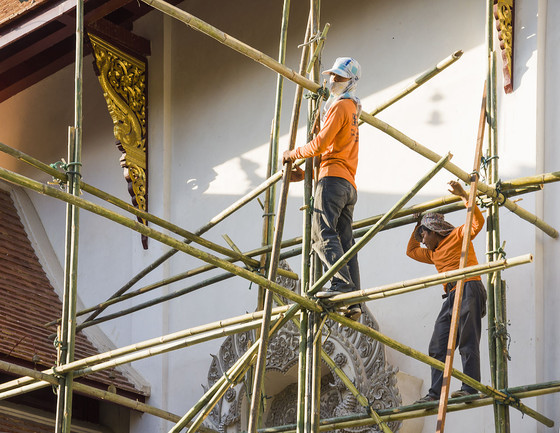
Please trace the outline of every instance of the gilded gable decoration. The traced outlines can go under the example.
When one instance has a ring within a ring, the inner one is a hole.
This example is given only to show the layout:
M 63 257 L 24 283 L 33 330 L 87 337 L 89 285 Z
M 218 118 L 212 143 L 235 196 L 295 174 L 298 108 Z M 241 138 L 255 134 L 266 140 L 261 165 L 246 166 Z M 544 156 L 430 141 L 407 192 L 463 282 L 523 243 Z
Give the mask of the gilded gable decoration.
M 514 16 L 514 0 L 494 0 L 494 12 L 502 56 L 503 63 L 504 91 L 510 94 L 513 90 L 513 58 Z
M 132 204 L 139 209 L 144 211 L 148 211 L 147 146 L 147 81 L 146 76 L 147 66 L 146 61 L 133 56 L 95 35 L 88 34 L 94 53 L 96 70 L 114 127 L 114 135 L 117 141 L 116 145 L 122 153 L 120 163 L 124 170 L 124 176 L 128 183 L 128 190 L 132 198 Z M 143 248 L 147 249 L 147 238 L 142 236 Z M 139 218 L 140 222 L 147 225 L 147 221 Z

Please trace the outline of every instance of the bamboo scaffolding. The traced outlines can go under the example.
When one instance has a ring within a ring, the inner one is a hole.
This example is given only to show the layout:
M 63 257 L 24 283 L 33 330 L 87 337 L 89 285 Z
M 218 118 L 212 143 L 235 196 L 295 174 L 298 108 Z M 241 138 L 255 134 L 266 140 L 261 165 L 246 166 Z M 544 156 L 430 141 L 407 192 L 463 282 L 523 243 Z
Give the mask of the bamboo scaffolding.
M 372 116 L 376 115 L 412 92 L 447 68 L 460 59 L 463 54 L 463 50 L 458 50 L 437 64 L 432 68 L 424 72 L 414 79 L 414 81 L 409 84 L 403 89 L 379 105 L 373 110 L 368 113 Z M 360 120 L 359 125 L 363 124 L 364 120 Z
M 353 329 L 390 347 L 404 354 L 427 364 L 442 371 L 445 367 L 444 363 L 396 341 L 369 327 L 359 322 L 354 321 L 338 314 L 327 312 L 329 318 L 343 325 Z M 483 384 L 475 380 L 458 370 L 452 369 L 452 375 L 473 388 L 487 395 L 504 403 L 512 406 L 529 416 L 549 427 L 554 425 L 553 421 L 512 398 L 507 394 L 489 386 Z
M 158 304 L 184 295 L 218 282 L 234 277 L 236 275 L 229 273 L 224 273 L 195 284 L 183 289 L 178 290 L 135 306 L 82 323 L 76 327 L 76 331 L 116 318 L 124 316 Z M 123 301 L 144 293 L 155 288 L 160 287 L 165 283 L 178 280 L 180 276 L 188 275 L 192 272 L 193 275 L 203 271 L 217 268 L 212 265 L 207 265 L 160 282 L 121 296 L 105 303 L 104 307 Z M 431 209 L 436 212 L 444 214 L 464 209 L 463 203 L 454 204 L 437 208 L 430 207 L 440 201 L 436 200 L 425 204 L 417 205 L 402 211 L 407 214 L 412 213 L 411 209 L 419 209 L 426 210 Z M 404 217 L 399 219 L 393 219 L 384 227 L 380 230 L 390 229 L 417 222 L 411 217 Z M 301 248 L 296 248 L 281 254 L 281 259 L 295 256 L 301 254 Z M 354 237 L 357 238 L 361 237 L 367 232 L 368 228 L 365 228 L 354 231 Z M 293 240 L 289 240 L 282 243 L 289 246 L 301 238 L 296 238 Z M 95 309 L 95 306 L 78 313 L 76 315 L 84 314 Z M 367 220 L 378 221 L 382 215 Z M 55 321 L 44 325 L 49 326 L 57 322 Z M 441 202 L 446 202 L 447 198 L 445 196 Z M 244 254 L 248 255 L 257 254 L 252 252 Z M 259 252 L 263 250 L 262 249 L 253 250 Z M 49 338 L 53 338 L 52 334 Z
M 438 161 L 442 157 L 404 134 L 388 124 L 366 113 L 362 113 L 361 117 L 367 123 L 375 127 L 384 132 L 411 149 L 434 162 Z M 503 204 L 506 208 L 525 220 L 533 224 L 551 237 L 558 238 L 558 231 L 539 218 L 507 199 L 505 199 Z M 470 183 L 470 174 L 461 169 L 453 163 L 449 162 L 444 166 L 447 170 L 466 183 Z M 479 182 L 478 189 L 489 197 L 494 198 L 498 198 L 498 193 L 495 188 L 489 186 L 482 182 Z
M 473 167 L 473 172 L 470 184 L 470 191 L 468 195 L 466 220 L 463 231 L 463 237 L 460 260 L 459 261 L 459 269 L 466 268 L 471 241 L 472 231 L 472 223 L 474 215 L 475 204 L 482 153 L 482 148 L 486 123 L 487 81 L 484 86 L 474 160 Z M 444 431 L 446 417 L 447 403 L 451 378 L 451 373 L 456 345 L 462 301 L 464 285 L 464 279 L 460 279 L 455 289 L 455 294 L 451 318 L 443 378 L 438 411 L 438 418 L 436 428 L 437 433 L 443 433 Z
M 96 319 L 87 321 L 77 326 L 76 331 L 141 310 L 192 292 L 209 285 L 235 276 L 229 273 L 225 273 L 188 287 L 151 300 L 133 307 Z M 400 210 L 387 225 L 381 229 L 382 231 L 417 222 L 412 217 L 406 218 L 401 216 L 429 210 L 444 214 L 465 209 L 462 203 L 438 207 L 442 203 L 451 203 L 460 201 L 457 197 L 450 195 Z M 77 316 L 83 315 L 95 310 L 99 307 L 105 308 L 109 306 L 148 292 L 162 286 L 217 268 L 213 265 L 204 265 L 142 288 L 78 312 Z M 353 228 L 374 224 L 384 215 L 378 215 L 373 217 L 357 221 L 353 224 Z M 269 251 L 271 247 L 269 246 L 246 252 L 242 254 L 251 257 Z M 301 254 L 301 247 L 281 254 L 280 259 L 292 257 Z M 301 242 L 302 236 L 281 242 L 283 248 L 291 246 Z M 509 190 L 504 193 L 508 197 L 533 191 L 521 190 Z M 369 228 L 367 227 L 354 231 L 354 237 L 358 238 L 363 236 Z M 57 320 L 45 324 L 46 327 L 56 324 Z M 302 273 L 306 266 L 302 265 Z
M 308 293 L 313 294 L 317 292 L 326 282 L 330 280 L 335 273 L 344 265 L 379 232 L 382 227 L 389 222 L 389 221 L 409 200 L 413 198 L 420 189 L 447 164 L 452 155 L 448 154 L 440 159 L 435 166 L 414 185 L 412 189 L 399 200 L 368 232 L 345 253 L 319 280 L 314 283 Z
M 428 402 L 426 403 L 416 404 L 387 409 L 380 409 L 378 412 L 382 421 L 388 422 L 393 421 L 400 421 L 433 415 L 437 414 L 437 402 Z M 371 418 L 366 414 L 356 414 L 328 419 L 323 419 L 319 427 L 319 431 L 331 431 L 339 429 L 348 429 L 368 426 L 374 424 Z M 546 383 L 522 386 L 500 390 L 503 393 L 519 399 L 528 398 L 551 393 L 560 392 L 560 382 L 548 382 Z M 451 412 L 458 411 L 486 406 L 492 404 L 495 399 L 478 394 L 469 396 L 450 399 L 451 406 L 448 411 Z M 283 426 L 260 429 L 257 433 L 291 433 L 296 431 L 294 423 Z

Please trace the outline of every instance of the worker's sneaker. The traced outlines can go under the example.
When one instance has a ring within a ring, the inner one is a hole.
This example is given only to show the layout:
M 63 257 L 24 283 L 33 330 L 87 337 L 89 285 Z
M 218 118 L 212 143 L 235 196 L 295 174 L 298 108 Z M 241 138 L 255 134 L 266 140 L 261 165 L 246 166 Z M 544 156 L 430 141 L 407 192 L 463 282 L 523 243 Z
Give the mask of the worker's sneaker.
M 352 320 L 356 321 L 360 318 L 362 314 L 362 310 L 360 305 L 358 304 L 354 304 L 356 305 L 350 305 L 344 313 L 344 316 Z
M 429 394 L 427 394 L 427 395 L 415 401 L 413 404 L 417 404 L 435 401 L 440 399 L 438 398 L 440 397 L 436 397 Z
M 470 392 L 466 390 L 460 389 L 461 390 L 457 390 L 451 393 L 450 397 L 453 398 L 463 397 L 479 393 L 476 390 L 472 392 Z

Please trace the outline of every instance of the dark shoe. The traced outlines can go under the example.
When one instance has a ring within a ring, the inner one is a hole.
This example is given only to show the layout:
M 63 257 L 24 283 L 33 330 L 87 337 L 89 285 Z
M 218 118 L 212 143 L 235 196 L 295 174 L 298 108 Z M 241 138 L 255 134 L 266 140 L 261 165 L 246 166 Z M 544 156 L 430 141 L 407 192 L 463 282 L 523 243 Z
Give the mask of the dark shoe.
M 437 397 L 435 397 L 429 394 L 427 394 L 427 395 L 419 399 L 412 404 L 417 404 L 429 402 L 436 401 L 440 399 Z
M 315 297 L 320 298 L 329 298 L 338 295 L 351 292 L 354 288 L 353 286 L 345 284 L 338 284 L 330 287 L 326 289 L 320 291 L 315 294 Z
M 457 390 L 451 393 L 450 397 L 452 398 L 456 398 L 463 397 L 479 393 L 477 391 L 471 392 L 470 392 L 466 390 L 460 389 L 461 390 Z
M 359 304 L 355 304 L 348 307 L 348 309 L 344 312 L 344 316 L 354 321 L 356 321 L 360 318 L 362 314 L 362 310 L 360 305 Z
M 315 297 L 323 299 L 328 298 L 345 293 L 347 293 L 339 290 L 335 290 L 330 288 L 328 289 L 322 290 L 316 293 L 315 292 Z

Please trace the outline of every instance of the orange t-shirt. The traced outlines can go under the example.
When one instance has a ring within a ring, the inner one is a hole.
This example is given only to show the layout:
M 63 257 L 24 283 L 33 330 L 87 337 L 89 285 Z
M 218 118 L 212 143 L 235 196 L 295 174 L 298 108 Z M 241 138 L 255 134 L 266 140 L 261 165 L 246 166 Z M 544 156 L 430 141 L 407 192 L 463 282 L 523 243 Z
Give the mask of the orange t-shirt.
M 421 247 L 419 242 L 414 237 L 414 230 L 407 246 L 406 254 L 410 257 L 418 261 L 435 265 L 438 273 L 454 270 L 459 268 L 464 232 L 464 225 L 454 228 L 449 235 L 442 239 L 434 251 Z M 484 226 L 484 218 L 478 207 L 474 204 L 474 209 L 473 220 L 471 230 L 471 239 L 474 239 Z M 474 249 L 472 241 L 469 246 L 467 261 L 467 266 L 477 265 L 478 261 Z M 481 280 L 481 276 L 475 276 L 465 279 L 465 281 L 477 280 Z
M 346 178 L 356 189 L 355 178 L 358 162 L 359 134 L 358 124 L 357 107 L 354 101 L 350 99 L 341 99 L 333 104 L 327 114 L 322 128 L 315 138 L 307 144 L 292 151 L 295 159 L 306 158 L 321 155 L 319 178 L 327 176 Z

